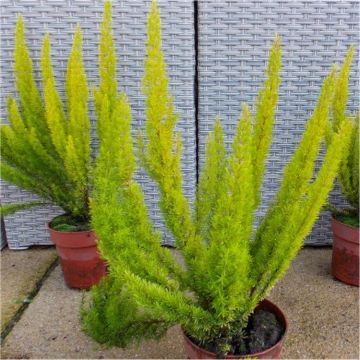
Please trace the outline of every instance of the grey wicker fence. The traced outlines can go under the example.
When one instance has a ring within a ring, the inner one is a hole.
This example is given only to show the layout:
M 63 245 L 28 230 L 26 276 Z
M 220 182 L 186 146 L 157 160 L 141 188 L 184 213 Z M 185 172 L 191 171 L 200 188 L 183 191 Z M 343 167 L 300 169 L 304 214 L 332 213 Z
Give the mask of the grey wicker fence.
M 300 138 L 306 119 L 314 106 L 321 81 L 333 63 L 342 59 L 349 44 L 358 43 L 359 23 L 359 1 L 268 1 L 258 0 L 200 1 L 195 4 L 188 0 L 159 0 L 162 16 L 164 47 L 172 91 L 180 117 L 178 128 L 182 134 L 184 144 L 183 167 L 185 192 L 189 199 L 193 200 L 196 178 L 196 157 L 199 157 L 200 169 L 204 158 L 204 141 L 216 115 L 222 117 L 228 145 L 231 140 L 242 101 L 253 102 L 263 79 L 267 52 L 276 31 L 282 36 L 283 52 L 282 82 L 273 143 L 268 163 L 268 168 L 263 189 L 263 204 L 257 215 L 262 215 L 278 186 L 283 167 Z M 40 80 L 39 61 L 42 35 L 47 31 L 51 34 L 53 46 L 52 51 L 58 84 L 63 88 L 64 71 L 75 25 L 79 21 L 84 31 L 84 56 L 89 83 L 96 84 L 98 75 L 97 64 L 97 51 L 102 8 L 102 0 L 1 0 L 1 7 L 1 118 L 6 120 L 5 97 L 14 93 L 12 66 L 13 34 L 17 13 L 23 13 L 26 22 L 28 43 L 35 62 L 36 76 Z M 118 57 L 118 79 L 121 86 L 129 95 L 133 110 L 134 128 L 144 125 L 144 100 L 139 90 L 143 67 L 146 15 L 150 0 L 124 0 L 114 2 L 113 15 Z M 32 245 L 50 243 L 46 230 L 46 221 L 60 211 L 56 206 L 22 211 L 5 219 L 8 242 L 11 248 L 25 248 Z M 165 229 L 157 204 L 158 193 L 156 187 L 144 173 L 139 172 L 138 178 L 143 186 L 151 215 L 158 227 Z M 310 244 L 328 244 L 331 240 L 329 234 L 329 214 L 323 213 L 308 240 Z M 2 182 L 1 202 L 6 203 L 33 199 L 33 195 Z M 358 63 L 355 63 L 351 75 L 349 110 L 354 111 L 358 108 L 359 88 Z M 195 94 L 195 37 L 198 41 L 197 52 L 198 86 Z M 334 190 L 331 198 L 338 203 L 344 202 L 338 190 Z M 195 120 L 194 96 L 198 97 L 198 116 Z M 165 232 L 164 243 L 172 244 L 172 238 Z M 196 131 L 198 140 L 199 148 L 196 147 Z M 94 136 L 94 149 L 97 142 Z

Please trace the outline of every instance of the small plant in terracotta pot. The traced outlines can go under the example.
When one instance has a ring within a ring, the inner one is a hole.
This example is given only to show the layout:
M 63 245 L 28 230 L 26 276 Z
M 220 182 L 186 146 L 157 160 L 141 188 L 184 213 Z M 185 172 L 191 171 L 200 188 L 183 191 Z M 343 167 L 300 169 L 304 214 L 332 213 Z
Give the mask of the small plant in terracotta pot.
M 23 18 L 19 17 L 16 27 L 14 58 L 14 69 L 20 104 L 11 96 L 8 101 L 9 124 L 1 127 L 1 150 L 2 154 L 1 175 L 4 180 L 37 194 L 46 202 L 58 205 L 65 213 L 49 222 L 50 235 L 57 248 L 67 286 L 75 288 L 87 288 L 96 283 L 106 274 L 106 266 L 99 256 L 96 243 L 96 236 L 90 225 L 89 198 L 92 185 L 92 174 L 93 166 L 88 109 L 89 94 L 82 53 L 82 36 L 80 26 L 76 29 L 67 67 L 65 86 L 66 105 L 63 104 L 56 87 L 50 53 L 50 35 L 44 36 L 41 58 L 41 67 L 43 86 L 42 97 L 34 79 L 32 61 L 26 44 Z M 94 92 L 98 95 L 107 90 L 110 98 L 116 92 L 115 71 L 116 64 L 111 31 L 111 4 L 106 2 L 100 48 L 100 88 Z M 97 112 L 98 117 L 105 121 L 111 121 L 111 117 Z M 101 142 L 101 130 L 98 136 Z
M 332 273 L 334 277 L 348 284 L 359 286 L 359 117 L 359 113 L 354 117 L 346 115 L 346 106 L 348 95 L 348 81 L 350 69 L 354 52 L 354 47 L 351 47 L 343 64 L 340 70 L 336 85 L 332 109 L 332 122 L 328 130 L 327 143 L 331 145 L 332 137 L 343 123 L 349 123 L 352 127 L 352 133 L 349 147 L 339 168 L 338 179 L 342 192 L 350 206 L 343 208 L 339 208 L 333 205 L 327 206 L 332 212 L 332 218 L 331 223 L 333 234 Z
M 279 72 L 281 59 L 280 38 L 276 36 L 270 52 L 265 83 L 259 94 L 254 115 L 246 103 L 238 122 L 230 154 L 226 153 L 221 122 L 219 118 L 207 140 L 205 161 L 197 188 L 194 211 L 182 191 L 181 161 L 182 145 L 180 136 L 174 129 L 177 118 L 169 91 L 164 58 L 161 48 L 160 17 L 156 2 L 152 1 L 148 24 L 147 52 L 143 89 L 146 100 L 146 135 L 138 134 L 138 153 L 141 163 L 158 186 L 160 193 L 160 208 L 184 264 L 166 248 L 161 247 L 160 236 L 151 224 L 140 186 L 134 179 L 135 158 L 131 140 L 129 106 L 120 99 L 112 127 L 102 127 L 104 138 L 99 150 L 91 209 L 93 224 L 99 239 L 99 249 L 109 265 L 109 276 L 92 290 L 91 303 L 83 307 L 82 315 L 85 331 L 100 342 L 124 346 L 132 340 L 147 337 L 159 338 L 171 325 L 180 324 L 184 334 L 186 350 L 189 358 L 275 358 L 279 356 L 287 327 L 285 316 L 276 305 L 265 299 L 270 290 L 284 273 L 302 245 L 304 237 L 309 233 L 330 190 L 342 157 L 342 152 L 349 142 L 351 127 L 345 122 L 337 131 L 328 149 L 319 172 L 315 175 L 314 168 L 325 133 L 335 82 L 335 70 L 324 81 L 317 104 L 294 155 L 285 169 L 280 189 L 257 230 L 253 230 L 254 214 L 260 200 L 260 190 L 270 143 L 280 80 Z M 106 113 L 109 102 L 104 100 L 102 109 Z M 113 136 L 115 128 L 118 136 Z

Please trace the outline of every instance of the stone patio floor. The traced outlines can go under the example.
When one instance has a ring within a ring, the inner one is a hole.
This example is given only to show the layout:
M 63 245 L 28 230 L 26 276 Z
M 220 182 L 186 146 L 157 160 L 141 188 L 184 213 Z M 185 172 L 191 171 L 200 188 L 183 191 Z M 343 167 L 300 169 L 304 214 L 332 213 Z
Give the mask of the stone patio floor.
M 59 266 L 51 266 L 54 260 L 54 249 L 33 249 L 19 252 L 6 250 L 1 252 L 1 296 L 2 332 L 11 317 L 15 319 L 12 329 L 2 342 L 1 359 L 78 359 L 163 358 L 172 359 L 185 357 L 180 329 L 176 327 L 169 330 L 165 337 L 157 341 L 145 341 L 139 344 L 134 344 L 127 349 L 107 348 L 96 343 L 82 332 L 79 317 L 79 307 L 82 295 L 80 291 L 69 289 L 65 286 Z M 282 354 L 282 359 L 359 359 L 359 293 L 357 288 L 346 285 L 333 279 L 330 274 L 331 248 L 305 248 L 300 253 L 285 276 L 272 291 L 270 298 L 279 305 L 288 317 L 290 328 Z M 27 309 L 21 308 L 19 313 L 19 304 L 23 304 L 28 302 Z M 36 287 L 41 287 L 36 296 L 31 300 L 32 293 L 36 292 Z M 51 272 L 44 280 L 43 276 L 49 267 Z

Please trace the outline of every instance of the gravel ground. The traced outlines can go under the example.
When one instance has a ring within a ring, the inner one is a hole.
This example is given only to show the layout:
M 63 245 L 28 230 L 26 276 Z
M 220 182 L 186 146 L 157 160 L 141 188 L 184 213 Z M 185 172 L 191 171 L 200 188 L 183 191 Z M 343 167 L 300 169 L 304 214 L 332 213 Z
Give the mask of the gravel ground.
M 5 329 L 10 320 L 12 319 L 24 302 L 29 301 L 28 297 L 34 289 L 49 267 L 54 261 L 57 255 L 53 247 L 39 247 L 26 250 L 10 250 L 6 248 L 1 251 L 1 332 Z
M 359 289 L 336 280 L 330 276 L 331 248 L 305 248 L 298 256 L 282 281 L 276 285 L 271 294 L 270 299 L 279 305 L 287 316 L 290 324 L 289 334 L 285 344 L 283 358 L 292 359 L 298 358 L 303 359 L 359 359 Z
M 270 298 L 280 306 L 288 317 L 290 327 L 281 358 L 324 359 L 359 359 L 358 343 L 359 331 L 358 289 L 333 280 L 329 273 L 331 249 L 322 249 L 308 248 L 302 250 L 283 280 L 273 290 Z M 169 330 L 166 336 L 158 341 L 145 341 L 138 345 L 133 345 L 124 350 L 116 348 L 109 349 L 96 343 L 82 333 L 79 318 L 79 306 L 81 299 L 81 292 L 66 288 L 58 266 L 45 282 L 41 290 L 4 342 L 2 349 L 2 358 L 74 359 L 105 358 L 172 358 L 185 358 L 180 330 L 177 326 Z

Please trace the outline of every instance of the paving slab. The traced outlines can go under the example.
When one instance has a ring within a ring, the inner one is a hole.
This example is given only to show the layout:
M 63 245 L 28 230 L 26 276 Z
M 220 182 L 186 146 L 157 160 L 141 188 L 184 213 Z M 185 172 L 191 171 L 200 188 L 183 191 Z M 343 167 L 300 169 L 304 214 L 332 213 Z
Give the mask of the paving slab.
M 55 260 L 57 256 L 54 247 L 38 247 L 25 250 L 10 250 L 6 248 L 1 251 L 1 333 L 6 327 L 24 303 L 31 301 L 30 296 L 49 267 Z
M 329 273 L 331 257 L 331 249 L 316 249 L 308 248 L 301 251 L 283 280 L 274 288 L 270 297 L 274 301 L 284 310 L 291 326 L 281 358 L 324 359 L 359 359 L 358 347 L 359 331 L 358 289 L 334 280 Z M 45 282 L 41 290 L 4 342 L 1 358 L 75 359 L 124 358 L 132 359 L 141 358 L 164 358 L 173 359 L 186 357 L 183 348 L 183 341 L 179 327 L 171 328 L 165 336 L 158 341 L 146 341 L 130 346 L 125 350 L 117 348 L 107 348 L 96 343 L 82 332 L 79 316 L 79 309 L 82 293 L 65 287 L 59 266 L 57 267 Z
M 278 283 L 271 293 L 270 299 L 279 305 L 287 316 L 290 324 L 289 334 L 282 354 L 282 358 L 293 359 L 359 359 L 359 289 L 336 280 L 330 275 L 331 257 L 332 252 L 331 248 L 304 248 L 293 263 L 283 280 Z

